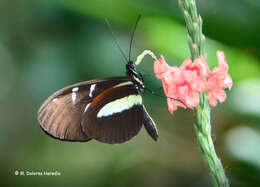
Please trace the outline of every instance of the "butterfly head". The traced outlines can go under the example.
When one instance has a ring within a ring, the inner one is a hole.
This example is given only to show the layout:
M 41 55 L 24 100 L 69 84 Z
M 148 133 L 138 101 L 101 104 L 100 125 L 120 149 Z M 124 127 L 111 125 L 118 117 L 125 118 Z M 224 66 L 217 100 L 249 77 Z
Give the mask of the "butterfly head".
M 138 89 L 143 90 L 144 88 L 144 81 L 142 75 L 136 71 L 136 64 L 134 62 L 130 60 L 126 65 L 126 70 L 127 76 L 129 76 L 135 84 L 136 85 Z

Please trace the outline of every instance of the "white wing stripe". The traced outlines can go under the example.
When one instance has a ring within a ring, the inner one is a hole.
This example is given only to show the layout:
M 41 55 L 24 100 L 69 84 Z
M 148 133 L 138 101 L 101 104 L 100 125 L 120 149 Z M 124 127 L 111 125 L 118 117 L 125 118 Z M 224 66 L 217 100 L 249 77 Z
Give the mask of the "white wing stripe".
M 97 117 L 99 118 L 112 115 L 113 114 L 121 112 L 125 110 L 127 110 L 131 108 L 135 105 L 141 105 L 142 103 L 142 99 L 141 95 L 130 95 L 125 97 L 124 97 L 111 102 L 103 106 L 99 112 L 98 111 Z
M 96 84 L 92 84 L 90 88 L 89 98 L 90 96 L 91 98 L 94 90 L 95 90 Z
M 130 81 L 126 81 L 128 82 L 125 82 L 115 85 L 114 88 L 128 85 L 132 85 L 134 83 Z

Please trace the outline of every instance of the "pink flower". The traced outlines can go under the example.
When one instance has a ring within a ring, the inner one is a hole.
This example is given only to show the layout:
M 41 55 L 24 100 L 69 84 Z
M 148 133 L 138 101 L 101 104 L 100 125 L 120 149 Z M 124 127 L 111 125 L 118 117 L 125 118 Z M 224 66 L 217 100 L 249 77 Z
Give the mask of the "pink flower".
M 162 79 L 164 77 L 164 73 L 167 73 L 167 71 L 170 67 L 166 62 L 163 56 L 161 54 L 161 59 L 157 60 L 155 60 L 154 65 L 154 70 L 155 74 L 158 79 Z
M 208 91 L 208 95 L 209 101 L 211 106 L 216 106 L 218 100 L 222 103 L 226 97 L 226 92 L 222 89 L 227 88 L 231 89 L 232 85 L 232 80 L 228 73 L 228 66 L 223 52 L 218 51 L 217 53 L 219 66 L 213 69 L 213 71 L 211 72 L 204 57 L 202 56 L 192 62 L 191 58 L 186 59 L 183 63 L 179 68 L 175 66 L 172 67 L 168 65 L 163 56 L 158 60 L 154 61 L 154 71 L 158 79 L 161 79 L 163 86 L 166 97 L 167 95 L 168 110 L 172 113 L 177 110 L 178 106 L 179 107 L 187 108 L 186 107 L 192 108 L 196 107 L 199 103 L 199 96 L 200 92 Z
M 187 107 L 192 108 L 198 105 L 199 103 L 199 94 L 198 94 L 201 87 L 199 82 L 197 82 L 198 79 L 194 73 L 189 71 L 184 71 L 179 68 L 175 67 L 175 71 L 172 77 L 172 78 L 171 82 L 167 82 L 167 86 L 170 87 L 166 90 L 169 91 L 165 94 L 169 97 L 179 99 L 184 103 Z M 183 104 L 179 105 L 182 106 Z
M 197 75 L 199 77 L 204 79 L 204 78 L 208 76 L 209 70 L 209 68 L 207 62 L 206 62 L 204 57 L 202 56 L 199 57 L 201 58 L 195 59 L 192 63 L 192 59 L 190 58 L 186 59 L 180 67 L 182 69 L 188 71 L 194 71 Z
M 208 65 L 203 56 L 200 56 L 200 58 L 196 59 L 192 62 L 192 59 L 190 58 L 186 59 L 180 67 L 180 69 L 181 69 L 186 72 L 191 72 L 195 74 L 196 75 L 192 77 L 197 80 L 195 80 L 193 81 L 200 83 L 196 86 L 198 86 L 198 90 L 201 92 L 205 91 L 206 87 L 207 77 L 209 72 L 209 68 Z
M 224 102 L 226 98 L 226 94 L 224 90 L 223 89 L 227 88 L 231 89 L 233 82 L 232 84 L 232 80 L 229 74 L 228 73 L 228 65 L 225 57 L 223 52 L 221 51 L 217 51 L 218 62 L 219 66 L 214 68 L 212 72 L 210 72 L 207 85 L 208 94 L 208 98 L 211 106 L 215 107 L 217 105 L 217 101 Z
M 185 70 L 185 67 L 179 68 L 175 66 L 171 67 L 166 63 L 163 57 L 154 63 L 154 71 L 156 74 L 157 78 L 161 79 L 162 81 L 165 94 L 167 97 L 168 108 L 171 113 L 176 110 L 178 106 L 185 108 L 187 107 L 191 108 L 196 107 L 199 103 L 199 92 L 205 88 L 204 77 L 203 82 L 200 76 L 200 71 L 190 70 Z M 189 67 L 191 66 L 186 66 Z

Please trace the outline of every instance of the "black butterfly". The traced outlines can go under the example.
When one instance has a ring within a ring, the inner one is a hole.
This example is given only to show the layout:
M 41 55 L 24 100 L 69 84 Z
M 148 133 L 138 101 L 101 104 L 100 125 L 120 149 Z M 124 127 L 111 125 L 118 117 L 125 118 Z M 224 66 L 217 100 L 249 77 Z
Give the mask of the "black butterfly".
M 43 103 L 38 112 L 38 119 L 43 130 L 49 135 L 54 138 L 65 141 L 78 141 L 82 142 L 94 139 L 101 142 L 113 144 L 126 142 L 137 135 L 143 125 L 150 136 L 156 141 L 158 137 L 158 133 L 156 125 L 148 113 L 142 101 L 141 92 L 145 90 L 143 78 L 136 70 L 136 64 L 132 61 L 130 59 L 126 65 L 126 77 L 118 77 L 92 80 L 79 83 L 63 88 L 52 95 Z M 139 16 L 136 25 L 140 18 Z M 131 39 L 130 50 L 132 41 Z

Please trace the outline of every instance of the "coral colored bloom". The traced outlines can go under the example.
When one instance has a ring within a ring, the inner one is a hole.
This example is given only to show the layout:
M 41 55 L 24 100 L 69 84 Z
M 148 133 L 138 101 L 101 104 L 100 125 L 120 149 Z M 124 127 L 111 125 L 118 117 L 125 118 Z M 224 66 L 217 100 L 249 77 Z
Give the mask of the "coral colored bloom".
M 172 113 L 176 110 L 178 106 L 185 108 L 186 108 L 186 106 L 190 108 L 196 107 L 199 103 L 199 92 L 203 90 L 205 87 L 205 83 L 200 81 L 200 77 L 198 75 L 196 71 L 186 70 L 182 68 L 179 68 L 175 66 L 171 67 L 167 64 L 162 55 L 161 59 L 155 61 L 154 66 L 154 71 L 156 74 L 157 78 L 161 79 L 162 81 L 165 94 L 168 98 L 167 100 L 168 106 L 169 111 Z
M 182 69 L 188 71 L 194 71 L 197 75 L 198 77 L 203 78 L 207 77 L 209 72 L 209 68 L 207 62 L 206 62 L 204 57 L 203 56 L 199 56 L 201 57 L 196 59 L 193 61 L 193 63 L 191 58 L 186 59 L 180 67 Z
M 155 61 L 154 64 L 154 70 L 155 74 L 158 79 L 162 79 L 164 75 L 170 67 L 166 62 L 163 56 L 161 54 L 161 59 Z
M 217 51 L 218 62 L 219 66 L 214 68 L 212 72 L 210 72 L 208 80 L 207 88 L 208 92 L 208 98 L 211 106 L 213 106 L 213 107 L 217 105 L 217 101 L 224 102 L 226 98 L 226 94 L 224 90 L 223 89 L 227 88 L 231 89 L 233 83 L 231 78 L 229 74 L 228 73 L 228 65 L 225 57 L 223 52 L 221 51 Z
M 193 63 L 191 58 L 186 59 L 180 67 L 180 69 L 184 70 L 185 72 L 188 71 L 195 73 L 195 76 L 193 77 L 198 84 L 197 83 L 198 89 L 201 92 L 205 91 L 206 87 L 207 77 L 209 72 L 209 68 L 208 65 L 203 56 L 199 56 L 201 57 L 196 59 L 193 61 Z
M 199 103 L 199 90 L 201 89 L 200 82 L 197 82 L 198 80 L 197 76 L 192 72 L 188 71 L 184 71 L 176 67 L 171 81 L 167 84 L 169 87 L 166 94 L 169 97 L 179 99 L 184 103 L 187 107 L 192 108 L 198 105 Z
M 172 67 L 168 65 L 163 56 L 158 60 L 154 61 L 154 70 L 156 77 L 162 81 L 164 92 L 167 97 L 168 109 L 172 114 L 179 107 L 187 108 L 186 107 L 192 108 L 196 107 L 199 103 L 199 96 L 200 92 L 208 91 L 208 98 L 211 106 L 216 106 L 218 101 L 223 102 L 226 98 L 226 92 L 222 89 L 227 88 L 231 89 L 232 85 L 232 80 L 228 73 L 228 66 L 223 52 L 217 51 L 218 62 L 219 66 L 213 69 L 213 71 L 211 72 L 203 56 L 201 56 L 193 61 L 191 58 L 186 59 L 183 63 L 179 68 L 175 66 Z

